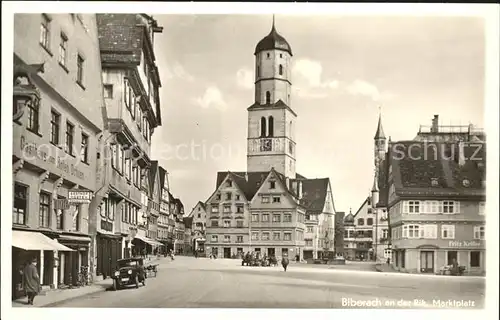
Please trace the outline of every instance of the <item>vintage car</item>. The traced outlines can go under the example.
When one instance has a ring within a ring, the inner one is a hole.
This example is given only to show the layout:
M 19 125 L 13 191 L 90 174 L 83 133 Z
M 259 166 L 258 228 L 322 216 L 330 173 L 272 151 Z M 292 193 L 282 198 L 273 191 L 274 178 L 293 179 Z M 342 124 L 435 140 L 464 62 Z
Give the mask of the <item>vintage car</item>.
M 113 289 L 118 290 L 125 286 L 133 285 L 138 289 L 140 281 L 145 287 L 146 283 L 146 274 L 144 266 L 143 258 L 128 258 L 126 259 L 121 259 L 117 261 L 117 269 L 114 273 L 112 277 L 113 281 Z

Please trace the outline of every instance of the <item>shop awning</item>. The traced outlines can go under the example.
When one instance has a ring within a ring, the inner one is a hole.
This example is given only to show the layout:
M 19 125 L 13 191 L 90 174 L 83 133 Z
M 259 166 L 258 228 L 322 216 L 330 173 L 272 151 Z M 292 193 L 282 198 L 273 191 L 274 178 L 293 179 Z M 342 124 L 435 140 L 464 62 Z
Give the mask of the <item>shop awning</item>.
M 74 242 L 90 242 L 90 238 L 86 236 L 74 236 L 62 235 L 58 238 L 62 241 L 66 241 L 69 242 L 73 241 Z
M 12 230 L 12 246 L 22 249 L 27 250 L 39 250 L 62 251 L 75 251 L 71 249 L 46 236 L 39 232 L 32 232 Z
M 160 246 L 164 246 L 164 244 L 155 240 L 151 240 L 153 241 L 155 245 Z
M 154 240 L 149 238 L 138 235 L 137 235 L 133 238 L 136 239 L 143 241 L 145 243 L 152 245 L 157 245 Z

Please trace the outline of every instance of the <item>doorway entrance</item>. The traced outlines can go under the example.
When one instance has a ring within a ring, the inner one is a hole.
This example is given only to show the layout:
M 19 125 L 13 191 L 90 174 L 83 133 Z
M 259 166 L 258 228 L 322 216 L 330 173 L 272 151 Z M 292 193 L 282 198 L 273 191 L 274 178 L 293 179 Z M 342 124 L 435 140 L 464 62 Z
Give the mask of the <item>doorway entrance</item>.
M 282 248 L 282 256 L 286 256 L 284 255 L 288 256 L 288 248 Z
M 216 257 L 218 257 L 218 247 L 212 247 L 212 255 Z
M 433 273 L 434 271 L 434 251 L 421 251 L 420 258 L 420 271 L 423 273 Z
M 269 248 L 268 247 L 267 252 L 268 257 L 275 256 L 275 248 Z
M 224 248 L 223 251 L 223 257 L 226 258 L 231 258 L 231 248 Z
M 458 263 L 458 256 L 457 251 L 448 251 L 447 254 L 447 265 L 452 265 L 452 264 L 455 259 Z

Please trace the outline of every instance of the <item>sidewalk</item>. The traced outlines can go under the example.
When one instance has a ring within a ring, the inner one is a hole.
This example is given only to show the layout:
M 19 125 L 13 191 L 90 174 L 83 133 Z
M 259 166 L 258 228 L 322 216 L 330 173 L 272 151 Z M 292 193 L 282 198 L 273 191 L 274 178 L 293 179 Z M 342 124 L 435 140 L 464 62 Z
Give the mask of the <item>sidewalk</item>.
M 391 265 L 385 264 L 377 264 L 375 267 L 376 271 L 380 272 L 389 273 L 397 273 L 399 272 L 394 269 L 393 269 Z
M 33 306 L 27 304 L 27 297 L 25 297 L 12 301 L 12 307 L 50 307 L 50 305 L 68 300 L 74 299 L 80 297 L 105 291 L 112 287 L 112 278 L 108 278 L 104 280 L 98 281 L 89 286 L 77 287 L 70 289 L 63 289 L 49 290 L 44 292 L 44 295 L 40 295 L 36 296 Z M 146 265 L 160 262 L 166 258 L 161 257 L 151 256 L 144 260 Z
M 105 291 L 112 286 L 112 279 L 108 277 L 108 279 L 97 282 L 89 286 L 78 287 L 71 289 L 59 289 L 47 291 L 44 295 L 39 295 L 35 297 L 34 301 L 34 305 L 27 305 L 27 296 L 14 301 L 12 301 L 12 307 L 42 307 L 49 306 L 53 304 L 87 295 Z

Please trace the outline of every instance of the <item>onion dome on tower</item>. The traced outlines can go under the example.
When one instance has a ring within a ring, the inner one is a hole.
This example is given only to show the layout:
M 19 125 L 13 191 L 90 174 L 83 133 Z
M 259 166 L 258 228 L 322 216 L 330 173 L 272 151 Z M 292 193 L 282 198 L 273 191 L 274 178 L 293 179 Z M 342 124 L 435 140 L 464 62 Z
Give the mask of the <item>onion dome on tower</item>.
M 274 15 L 273 20 L 272 28 L 269 34 L 261 40 L 258 43 L 255 50 L 255 55 L 262 51 L 269 50 L 282 50 L 288 52 L 292 57 L 292 51 L 290 46 L 286 39 L 279 34 L 276 30 L 275 26 Z

